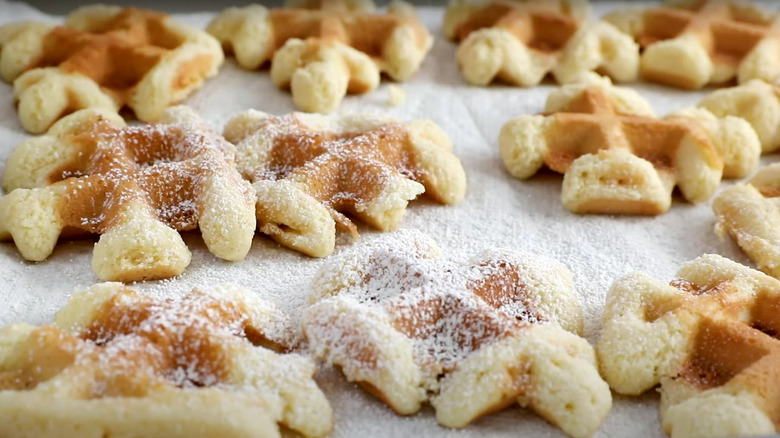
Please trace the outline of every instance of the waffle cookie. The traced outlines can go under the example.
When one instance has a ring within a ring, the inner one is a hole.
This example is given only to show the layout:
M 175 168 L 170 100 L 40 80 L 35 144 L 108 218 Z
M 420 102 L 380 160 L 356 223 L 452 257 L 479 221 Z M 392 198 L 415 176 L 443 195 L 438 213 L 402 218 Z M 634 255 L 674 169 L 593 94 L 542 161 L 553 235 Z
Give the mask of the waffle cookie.
M 232 7 L 225 10 L 210 23 L 207 30 L 221 42 L 226 52 L 234 53 L 240 66 L 246 69 L 257 69 L 271 59 L 271 79 L 278 87 L 291 90 L 296 107 L 308 112 L 328 113 L 334 111 L 346 94 L 361 94 L 376 89 L 383 73 L 397 81 L 405 81 L 416 73 L 432 45 L 432 37 L 417 18 L 411 4 L 396 0 L 392 2 L 385 13 L 375 12 L 371 1 L 323 0 L 291 2 L 287 7 L 268 10 L 259 4 L 240 8 Z
M 780 39 L 778 14 L 765 12 L 745 1 L 711 0 L 670 0 L 662 5 L 644 10 L 632 10 L 616 11 L 603 18 L 633 37 L 641 45 L 640 73 L 646 79 L 682 88 L 697 89 L 709 84 L 722 84 L 736 80 L 739 84 L 755 78 L 773 83 L 780 75 Z
M 325 436 L 332 428 L 332 415 L 329 403 L 312 378 L 316 368 L 312 360 L 303 356 L 280 353 L 291 347 L 291 338 L 285 317 L 277 309 L 244 290 L 230 285 L 195 290 L 179 300 L 160 300 L 141 294 L 118 283 L 104 283 L 76 293 L 57 314 L 52 325 L 37 327 L 19 323 L 0 329 L 0 437 L 82 437 L 104 436 L 139 437 L 280 437 L 278 423 L 307 437 Z
M 661 383 L 661 422 L 665 431 L 674 437 L 770 435 L 780 430 L 780 392 L 777 383 L 780 378 L 780 342 L 776 337 L 780 330 L 780 281 L 717 255 L 706 255 L 682 266 L 669 286 L 643 274 L 631 274 L 619 280 L 607 295 L 602 333 L 597 349 L 602 374 L 614 390 L 621 394 L 637 395 Z
M 516 117 L 505 124 L 499 136 L 500 153 L 506 167 L 513 176 L 524 179 L 533 175 L 543 166 L 563 174 L 562 202 L 566 208 L 577 213 L 639 214 L 653 215 L 664 213 L 670 207 L 672 190 L 677 185 L 687 201 L 703 202 L 713 194 L 722 177 L 733 178 L 744 177 L 757 167 L 761 146 L 754 131 L 746 121 L 736 117 L 717 118 L 706 110 L 692 108 L 676 112 L 663 119 L 655 118 L 648 103 L 632 90 L 613 87 L 607 78 L 588 76 L 581 81 L 559 88 L 548 96 L 544 114 Z
M 58 121 L 46 135 L 28 140 L 16 148 L 8 159 L 2 181 L 6 195 L 0 199 L 0 240 L 13 239 L 24 259 L 36 261 L 44 260 L 51 254 L 59 238 L 94 233 L 101 235 L 93 250 L 92 269 L 101 280 L 132 281 L 165 278 L 180 274 L 190 262 L 191 254 L 177 231 L 199 228 L 207 247 L 216 256 L 226 260 L 242 260 L 250 248 L 256 225 L 252 189 L 235 169 L 234 156 L 235 148 L 206 126 L 189 107 L 179 106 L 165 109 L 158 124 L 126 128 L 121 118 L 113 113 L 95 109 L 80 110 Z
M 457 61 L 466 80 L 472 84 L 483 86 L 497 80 L 520 86 L 535 86 L 550 72 L 559 83 L 569 83 L 584 72 L 595 71 L 608 75 L 617 81 L 633 81 L 638 75 L 639 49 L 632 39 L 607 22 L 587 23 L 591 10 L 586 0 L 495 0 L 484 2 L 472 2 L 464 0 L 451 0 L 445 16 L 444 31 L 447 38 L 460 43 L 457 53 Z
M 183 100 L 203 84 L 205 79 L 215 75 L 224 58 L 218 41 L 203 31 L 176 22 L 166 15 L 146 10 L 99 5 L 81 7 L 68 16 L 64 26 L 30 22 L 13 23 L 0 27 L 0 75 L 7 82 L 13 81 L 20 119 L 24 128 L 31 133 L 43 133 L 58 119 L 79 109 L 99 108 L 116 112 L 124 106 L 131 108 L 139 120 L 156 121 L 166 107 Z
M 757 79 L 753 79 L 739 86 L 722 89 L 713 92 L 706 96 L 700 101 L 699 106 L 708 110 L 718 117 L 735 116 L 742 118 L 749 122 L 759 137 L 763 153 L 773 152 L 780 149 L 780 88 L 776 85 L 772 85 Z
M 322 266 L 312 285 L 312 306 L 305 311 L 302 324 L 312 354 L 323 361 L 339 366 L 349 381 L 355 381 L 402 416 L 416 413 L 426 401 L 433 405 L 440 425 L 459 429 L 479 418 L 516 403 L 528 407 L 572 437 L 589 437 L 596 431 L 611 407 L 611 393 L 597 371 L 592 347 L 576 334 L 582 330 L 582 315 L 573 291 L 571 273 L 560 263 L 542 257 L 502 250 L 488 250 L 464 264 L 442 258 L 433 240 L 417 232 L 398 232 L 394 235 L 339 256 Z
M 716 218 L 716 231 L 722 236 L 728 233 L 740 247 L 756 264 L 758 268 L 770 275 L 780 278 L 780 209 L 779 199 L 780 191 L 780 163 L 776 163 L 763 168 L 746 183 L 733 186 L 722 191 L 713 202 L 713 208 Z
M 334 249 L 336 227 L 348 231 L 355 239 L 358 235 L 355 225 L 342 213 L 346 213 L 380 230 L 390 230 L 399 226 L 409 201 L 423 192 L 435 201 L 444 204 L 459 203 L 465 195 L 466 183 L 464 170 L 459 160 L 452 152 L 452 145 L 447 135 L 435 124 L 424 119 L 405 123 L 380 115 L 345 115 L 335 117 L 298 113 L 275 117 L 258 111 L 250 110 L 231 118 L 224 130 L 225 137 L 237 146 L 237 165 L 244 177 L 252 181 L 257 195 L 257 217 L 259 230 L 283 245 L 316 257 L 328 256 Z

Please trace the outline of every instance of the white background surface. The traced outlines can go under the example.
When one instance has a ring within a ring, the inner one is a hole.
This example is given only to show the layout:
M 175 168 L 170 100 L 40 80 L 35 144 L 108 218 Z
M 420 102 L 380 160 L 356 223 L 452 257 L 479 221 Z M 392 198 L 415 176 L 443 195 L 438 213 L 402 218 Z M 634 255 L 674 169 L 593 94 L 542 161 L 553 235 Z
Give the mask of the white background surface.
M 423 8 L 418 12 L 437 40 L 419 74 L 403 85 L 407 101 L 399 108 L 388 107 L 386 82 L 371 94 L 346 98 L 338 111 L 384 112 L 402 119 L 431 118 L 448 132 L 465 167 L 469 185 L 466 201 L 456 206 L 442 206 L 423 199 L 411 203 L 401 228 L 417 228 L 434 237 L 449 256 L 465 259 L 486 247 L 497 246 L 539 253 L 557 258 L 571 269 L 586 316 L 586 335 L 593 345 L 597 341 L 604 296 L 615 279 L 628 272 L 642 270 L 668 282 L 681 262 L 712 251 L 748 264 L 732 241 L 721 242 L 713 232 L 714 221 L 710 202 L 692 206 L 678 197 L 667 214 L 657 217 L 578 216 L 568 212 L 560 202 L 561 175 L 543 173 L 525 181 L 514 180 L 505 171 L 497 152 L 497 134 L 509 117 L 540 112 L 552 84 L 527 89 L 498 86 L 479 88 L 466 85 L 455 64 L 455 46 L 441 35 L 443 9 Z M 197 232 L 184 236 L 193 254 L 191 266 L 177 279 L 138 285 L 156 296 L 181 297 L 195 285 L 235 282 L 276 303 L 295 319 L 306 302 L 309 280 L 322 261 L 303 256 L 258 235 L 246 260 L 233 263 L 221 261 L 208 252 Z M 334 437 L 382 436 L 522 436 L 555 437 L 564 435 L 529 411 L 514 407 L 481 420 L 458 432 L 438 427 L 430 407 L 415 416 L 402 418 L 330 369 L 322 369 L 317 378 L 336 411 Z M 0 243 L 0 326 L 20 320 L 35 324 L 47 323 L 75 288 L 88 286 L 97 280 L 90 268 L 92 241 L 61 242 L 47 261 L 37 263 L 24 262 L 12 243 Z M 245 72 L 229 59 L 218 75 L 186 101 L 220 131 L 230 116 L 249 107 L 279 115 L 294 110 L 290 94 L 277 89 L 270 81 L 267 71 Z M 643 397 L 630 399 L 615 396 L 614 407 L 596 436 L 663 437 L 658 420 L 657 395 L 652 390 Z M 0 171 L 13 148 L 27 137 L 17 118 L 10 85 L 0 82 Z M 696 103 L 707 92 L 687 92 L 649 84 L 631 84 L 649 100 L 659 115 Z M 0 1 L 0 24 L 21 19 L 61 22 L 61 17 L 48 17 L 25 5 Z M 175 16 L 185 22 L 203 28 L 214 15 L 204 13 Z M 598 2 L 596 14 L 615 8 L 616 3 Z M 379 234 L 361 226 L 363 240 L 373 239 Z M 342 235 L 336 252 L 350 249 L 349 240 Z M 763 157 L 763 164 L 776 160 L 775 156 Z

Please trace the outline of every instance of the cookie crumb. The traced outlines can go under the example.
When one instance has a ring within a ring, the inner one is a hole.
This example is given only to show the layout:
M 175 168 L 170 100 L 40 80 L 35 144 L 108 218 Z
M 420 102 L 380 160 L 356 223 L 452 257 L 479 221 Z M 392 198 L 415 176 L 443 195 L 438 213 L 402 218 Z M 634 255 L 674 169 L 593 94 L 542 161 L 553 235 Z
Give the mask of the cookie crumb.
M 406 94 L 404 90 L 399 86 L 390 84 L 392 85 L 388 85 L 388 98 L 387 105 L 393 107 L 398 107 L 404 104 L 406 98 Z

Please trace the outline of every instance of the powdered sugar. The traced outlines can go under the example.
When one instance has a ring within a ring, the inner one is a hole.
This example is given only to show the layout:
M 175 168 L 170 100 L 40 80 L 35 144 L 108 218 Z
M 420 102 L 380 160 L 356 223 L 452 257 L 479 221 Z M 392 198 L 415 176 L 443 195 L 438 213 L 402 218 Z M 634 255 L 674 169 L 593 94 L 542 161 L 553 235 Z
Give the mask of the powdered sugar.
M 331 178 L 331 172 L 337 177 L 345 180 L 336 198 L 348 199 L 352 193 L 343 191 L 365 187 L 382 187 L 391 175 L 397 171 L 413 178 L 415 173 L 411 167 L 403 144 L 406 130 L 399 124 L 389 119 L 367 131 L 361 131 L 360 123 L 352 124 L 349 119 L 344 120 L 345 128 L 356 130 L 344 132 L 340 129 L 329 129 L 325 126 L 310 127 L 305 123 L 308 118 L 301 120 L 292 114 L 277 118 L 269 118 L 260 122 L 261 126 L 246 143 L 239 144 L 239 151 L 244 155 L 258 154 L 251 149 L 260 148 L 265 159 L 258 162 L 238 163 L 240 167 L 250 166 L 243 173 L 255 181 L 263 179 L 275 180 L 284 178 L 297 170 L 310 178 Z M 345 169 L 350 161 L 363 161 L 365 165 L 351 170 Z M 390 153 L 376 146 L 381 143 L 400 146 L 388 148 Z M 338 205 L 338 199 L 328 202 L 333 205 Z M 251 169 L 257 163 L 257 168 Z
M 507 337 L 522 337 L 529 326 L 560 322 L 568 330 L 580 330 L 581 319 L 568 271 L 556 262 L 542 257 L 502 250 L 486 251 L 466 262 L 443 258 L 433 240 L 418 232 L 409 230 L 383 237 L 329 260 L 319 271 L 312 286 L 315 304 L 304 312 L 303 327 L 314 356 L 339 366 L 350 380 L 365 381 L 374 386 L 395 409 L 404 412 L 412 407 L 399 408 L 399 400 L 424 389 L 427 394 L 423 399 L 438 395 L 440 381 L 476 351 L 498 344 Z M 387 375 L 397 376 L 388 381 Z
M 378 248 L 364 256 L 369 262 L 359 271 L 364 277 L 361 282 L 338 292 L 339 296 L 354 300 L 379 318 L 388 318 L 396 329 L 413 340 L 418 363 L 434 363 L 436 370 L 433 377 L 440 372 L 452 370 L 457 363 L 481 345 L 507 335 L 521 327 L 511 315 L 495 310 L 471 291 L 482 277 L 476 268 L 445 260 L 429 260 L 416 258 L 413 253 L 405 253 L 402 248 Z M 336 339 L 332 339 L 334 345 L 340 342 Z M 346 265 L 341 268 L 350 270 L 350 266 Z
M 203 125 L 194 123 L 163 124 L 123 127 L 110 127 L 101 121 L 94 124 L 85 124 L 83 130 L 86 134 L 62 142 L 80 151 L 71 155 L 78 158 L 61 164 L 66 170 L 62 175 L 53 174 L 50 179 L 54 182 L 75 174 L 80 177 L 65 181 L 69 188 L 65 195 L 64 218 L 72 216 L 89 232 L 102 232 L 112 225 L 107 222 L 115 219 L 111 214 L 116 214 L 124 204 L 136 199 L 142 199 L 160 220 L 172 227 L 181 230 L 195 228 L 200 214 L 202 185 L 217 174 L 229 174 L 232 147 Z M 67 223 L 78 227 L 79 223 Z

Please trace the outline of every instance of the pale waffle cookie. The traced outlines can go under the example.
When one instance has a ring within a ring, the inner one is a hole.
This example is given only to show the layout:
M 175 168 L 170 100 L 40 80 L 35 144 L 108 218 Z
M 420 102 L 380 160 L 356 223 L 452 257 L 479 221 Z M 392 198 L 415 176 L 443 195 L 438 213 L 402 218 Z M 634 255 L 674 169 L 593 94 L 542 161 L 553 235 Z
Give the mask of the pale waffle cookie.
M 202 85 L 205 79 L 215 75 L 224 58 L 218 41 L 201 30 L 176 22 L 167 15 L 145 10 L 102 5 L 92 5 L 80 8 L 68 15 L 64 27 L 32 22 L 13 23 L 0 27 L 0 75 L 5 81 L 14 83 L 14 96 L 18 103 L 19 116 L 24 128 L 31 133 L 43 133 L 58 119 L 79 109 L 94 108 L 117 111 L 124 106 L 131 108 L 139 120 L 155 121 L 166 107 L 183 100 Z
M 749 122 L 759 137 L 763 153 L 773 152 L 780 149 L 780 87 L 770 84 L 758 79 L 753 79 L 739 86 L 717 90 L 706 96 L 700 101 L 699 106 L 708 110 L 718 117 L 735 116 L 742 118 Z
M 257 211 L 258 229 L 283 245 L 316 257 L 328 256 L 334 248 L 337 227 L 357 238 L 357 229 L 345 213 L 381 230 L 396 229 L 402 220 L 408 202 L 421 193 L 442 204 L 456 204 L 464 198 L 466 189 L 465 173 L 460 161 L 453 153 L 449 137 L 433 122 L 426 120 L 402 122 L 380 115 L 358 115 L 324 116 L 315 114 L 293 113 L 283 116 L 272 116 L 252 109 L 234 116 L 224 129 L 225 138 L 237 145 L 237 165 L 244 177 L 252 181 L 257 195 Z
M 780 163 L 776 163 L 763 168 L 746 183 L 733 186 L 722 191 L 713 201 L 713 208 L 716 219 L 716 232 L 722 236 L 729 234 L 739 246 L 756 264 L 758 268 L 770 275 L 780 279 L 780 196 Z
M 539 256 L 497 249 L 485 251 L 465 263 L 444 259 L 434 241 L 418 232 L 400 231 L 332 259 L 320 268 L 311 288 L 313 305 L 304 312 L 302 327 L 312 355 L 341 368 L 348 380 L 355 381 L 402 416 L 416 413 L 426 401 L 434 407 L 440 425 L 460 429 L 479 418 L 514 404 L 528 407 L 572 437 L 589 437 L 596 431 L 611 407 L 611 395 L 606 383 L 599 376 L 592 347 L 580 336 L 582 317 L 568 269 L 556 261 Z
M 323 436 L 332 430 L 332 413 L 329 403 L 312 378 L 316 366 L 309 357 L 282 353 L 293 347 L 294 337 L 284 314 L 246 290 L 227 285 L 194 290 L 179 300 L 157 300 L 116 283 L 102 283 L 76 293 L 56 315 L 52 325 L 39 327 L 18 323 L 0 329 L 0 436 L 21 438 L 68 437 L 280 437 L 278 424 L 311 438 Z
M 544 166 L 563 175 L 562 200 L 566 208 L 577 213 L 637 214 L 653 215 L 664 213 L 670 208 L 673 188 L 677 186 L 686 200 L 699 203 L 710 198 L 723 177 L 734 178 L 744 177 L 756 168 L 761 150 L 759 140 L 750 125 L 743 119 L 731 116 L 717 118 L 705 109 L 691 108 L 678 111 L 662 119 L 655 118 L 649 104 L 633 90 L 613 87 L 608 79 L 589 74 L 579 81 L 554 90 L 548 97 L 544 114 L 522 116 L 512 119 L 504 125 L 499 137 L 500 154 L 507 169 L 514 177 L 528 179 Z
M 682 266 L 669 286 L 642 273 L 630 274 L 617 281 L 607 295 L 602 332 L 597 351 L 602 374 L 614 390 L 621 394 L 638 395 L 660 383 L 662 424 L 665 431 L 674 437 L 771 435 L 780 430 L 780 394 L 777 383 L 780 378 L 780 342 L 776 337 L 780 331 L 780 282 L 759 272 L 717 255 L 705 255 Z
M 773 83 L 780 75 L 780 15 L 764 11 L 746 1 L 702 0 L 671 0 L 662 5 L 644 10 L 622 10 L 605 15 L 604 20 L 613 24 L 634 38 L 641 46 L 640 72 L 645 79 L 687 89 L 697 89 L 710 84 L 718 85 L 734 81 L 742 83 L 755 78 Z
M 604 22 L 588 23 L 591 8 L 586 0 L 496 0 L 479 2 L 459 0 L 451 0 L 444 19 L 444 33 L 450 39 L 460 43 L 457 53 L 457 61 L 466 80 L 472 84 L 484 86 L 496 80 L 518 86 L 535 86 L 551 73 L 559 83 L 569 83 L 584 72 L 595 71 L 608 75 L 617 81 L 632 81 L 638 76 L 639 48 L 633 40 L 608 23 Z
M 256 69 L 271 60 L 271 80 L 281 88 L 290 89 L 297 107 L 308 112 L 328 113 L 334 111 L 347 93 L 358 94 L 369 92 L 378 86 L 382 73 L 397 81 L 405 81 L 416 73 L 432 45 L 432 37 L 416 16 L 412 4 L 394 0 L 384 13 L 375 12 L 371 1 L 322 0 L 289 2 L 287 7 L 269 10 L 261 5 L 228 8 L 210 23 L 207 30 L 221 41 L 225 51 L 234 53 L 240 66 L 246 69 Z
M 93 250 L 92 269 L 101 280 L 132 281 L 172 277 L 179 274 L 189 265 L 191 254 L 177 231 L 199 229 L 207 248 L 216 256 L 231 261 L 243 259 L 250 248 L 256 226 L 253 195 L 250 184 L 242 179 L 234 164 L 235 148 L 210 128 L 188 107 L 178 106 L 165 109 L 158 124 L 126 128 L 121 118 L 113 113 L 95 109 L 80 110 L 56 122 L 45 136 L 29 139 L 16 148 L 7 161 L 2 183 L 7 194 L 0 199 L 0 240 L 13 239 L 22 256 L 27 260 L 42 261 L 51 254 L 59 238 L 95 233 L 101 235 Z

